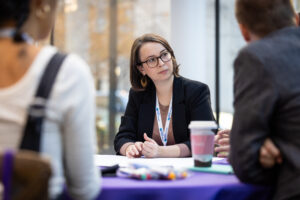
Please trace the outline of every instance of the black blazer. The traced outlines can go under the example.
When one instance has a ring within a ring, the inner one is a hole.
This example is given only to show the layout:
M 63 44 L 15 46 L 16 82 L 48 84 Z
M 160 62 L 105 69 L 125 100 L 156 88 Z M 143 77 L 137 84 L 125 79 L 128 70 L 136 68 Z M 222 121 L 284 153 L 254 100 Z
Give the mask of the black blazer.
M 241 50 L 235 61 L 234 68 L 235 72 L 234 83 L 234 105 L 235 111 L 233 124 L 231 134 L 231 144 L 230 161 L 239 179 L 246 183 L 276 185 L 274 199 L 300 199 L 300 63 L 300 29 L 297 27 L 290 27 L 275 32 L 257 41 L 250 44 Z M 260 165 L 259 158 L 259 152 L 262 145 L 266 138 L 271 138 L 273 142 L 277 145 L 283 157 L 283 163 L 272 168 L 265 169 Z
M 176 144 L 181 143 L 185 143 L 190 149 L 190 133 L 188 126 L 192 120 L 214 120 L 213 112 L 212 112 L 210 100 L 210 94 L 208 86 L 202 83 L 181 77 L 174 77 L 173 90 L 173 101 L 172 105 L 173 109 L 172 114 L 172 122 L 174 138 Z M 129 99 L 124 116 L 122 116 L 119 131 L 116 136 L 114 142 L 114 148 L 118 155 L 120 153 L 120 149 L 124 144 L 129 142 L 144 141 L 143 134 L 146 133 L 152 139 L 153 126 L 154 124 L 155 114 L 156 92 L 155 87 L 153 84 L 144 91 L 135 91 L 131 89 L 129 95 Z

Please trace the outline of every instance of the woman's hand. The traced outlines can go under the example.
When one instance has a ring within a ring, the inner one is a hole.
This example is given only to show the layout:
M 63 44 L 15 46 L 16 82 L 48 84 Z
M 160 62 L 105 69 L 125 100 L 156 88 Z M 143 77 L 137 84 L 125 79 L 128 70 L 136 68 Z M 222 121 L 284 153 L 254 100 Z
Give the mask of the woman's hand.
M 126 149 L 125 153 L 127 157 L 132 158 L 141 157 L 142 154 L 143 144 L 142 142 L 136 142 L 133 144 L 129 145 Z
M 215 152 L 217 152 L 217 157 L 221 157 L 226 158 L 229 156 L 230 148 L 230 130 L 220 130 L 215 137 L 215 143 L 217 146 L 215 148 Z
M 143 148 L 142 153 L 146 158 L 150 158 L 159 157 L 160 151 L 160 146 L 152 139 L 148 137 L 146 133 L 144 133 L 144 137 L 145 141 L 143 144 Z
M 259 160 L 261 164 L 264 168 L 269 168 L 273 167 L 276 163 L 279 164 L 283 163 L 282 162 L 282 158 L 281 154 L 279 150 L 272 141 L 271 139 L 267 138 L 264 143 L 262 147 L 260 149 L 260 155 Z

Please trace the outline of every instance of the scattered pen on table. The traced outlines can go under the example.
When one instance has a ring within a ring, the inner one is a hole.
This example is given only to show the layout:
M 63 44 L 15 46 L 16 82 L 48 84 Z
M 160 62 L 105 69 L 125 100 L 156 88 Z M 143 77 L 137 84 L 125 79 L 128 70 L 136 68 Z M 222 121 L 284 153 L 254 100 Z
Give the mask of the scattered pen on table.
M 183 179 L 189 176 L 186 170 L 180 169 L 175 169 L 172 167 L 151 166 L 150 166 L 133 163 L 126 167 L 120 168 L 119 169 L 117 173 L 117 176 L 122 177 L 132 178 L 141 180 L 160 179 L 170 180 Z

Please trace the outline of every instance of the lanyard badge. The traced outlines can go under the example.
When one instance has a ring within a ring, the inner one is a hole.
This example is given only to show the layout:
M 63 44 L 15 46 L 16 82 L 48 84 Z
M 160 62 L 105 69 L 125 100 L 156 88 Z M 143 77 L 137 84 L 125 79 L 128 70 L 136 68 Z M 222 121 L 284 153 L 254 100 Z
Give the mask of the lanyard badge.
M 156 97 L 156 112 L 157 120 L 158 124 L 159 132 L 163 145 L 165 146 L 167 145 L 167 141 L 169 125 L 171 119 L 172 113 L 172 97 L 169 104 L 169 106 L 168 112 L 165 124 L 165 128 L 163 129 L 162 123 L 161 114 L 159 106 L 159 102 L 157 96 Z

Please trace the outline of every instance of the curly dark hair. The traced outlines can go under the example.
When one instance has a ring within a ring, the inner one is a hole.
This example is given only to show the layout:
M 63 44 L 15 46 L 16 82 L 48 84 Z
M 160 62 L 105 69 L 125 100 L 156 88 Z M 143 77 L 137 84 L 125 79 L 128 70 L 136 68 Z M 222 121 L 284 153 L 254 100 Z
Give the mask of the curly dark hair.
M 27 20 L 30 13 L 30 0 L 0 0 L 0 28 L 6 25 L 6 23 L 10 22 L 11 21 L 15 23 L 16 32 L 15 32 L 13 40 L 18 43 L 20 42 L 24 42 L 22 35 L 21 29 L 25 22 Z

